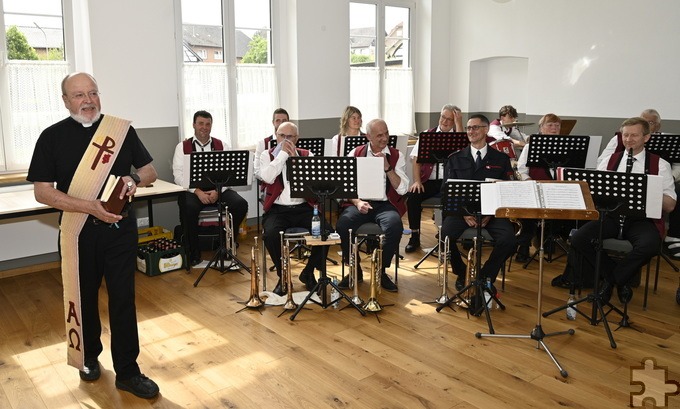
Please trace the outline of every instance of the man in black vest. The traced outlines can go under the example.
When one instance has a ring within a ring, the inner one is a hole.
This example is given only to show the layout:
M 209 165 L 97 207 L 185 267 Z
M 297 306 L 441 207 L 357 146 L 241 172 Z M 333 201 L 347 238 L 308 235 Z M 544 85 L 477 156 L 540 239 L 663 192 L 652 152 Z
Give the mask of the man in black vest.
M 489 125 L 489 120 L 484 115 L 476 114 L 469 118 L 466 128 L 470 145 L 463 149 L 452 154 L 447 161 L 443 180 L 452 179 L 463 179 L 483 181 L 489 179 L 510 180 L 513 173 L 509 156 L 504 153 L 489 147 L 486 142 Z M 506 259 L 514 253 L 517 247 L 517 242 L 512 225 L 508 219 L 489 216 L 484 216 L 481 220 L 482 227 L 486 229 L 494 240 L 494 246 L 487 261 L 478 273 L 478 278 L 484 280 L 489 277 L 491 284 L 495 281 L 499 271 Z M 449 216 L 444 219 L 442 226 L 442 234 L 449 237 L 451 242 L 455 242 L 466 229 L 478 227 L 475 216 Z M 464 287 L 466 267 L 462 260 L 459 252 L 454 249 L 451 253 L 450 259 L 454 272 L 457 276 L 456 287 L 459 291 Z
M 608 302 L 616 285 L 619 301 L 625 305 L 633 297 L 629 282 L 636 272 L 658 252 L 663 230 L 663 221 L 644 218 L 626 217 L 622 227 L 623 239 L 631 242 L 633 249 L 617 264 L 603 252 L 600 264 L 603 282 L 600 292 L 603 301 Z M 658 156 L 646 151 L 644 145 L 650 138 L 650 125 L 644 118 L 636 117 L 625 120 L 621 127 L 622 141 L 626 150 L 613 153 L 598 163 L 598 169 L 622 172 L 657 174 L 663 177 L 663 182 L 662 209 L 668 213 L 675 208 L 676 196 L 670 164 Z M 590 221 L 573 234 L 571 242 L 570 259 L 574 260 L 574 252 L 578 252 L 593 270 L 594 269 L 596 256 L 595 248 L 592 243 L 598 237 L 599 221 Z M 602 239 L 618 238 L 622 220 L 616 215 L 608 215 L 603 219 L 602 232 Z M 629 159 L 629 149 L 633 149 L 633 156 Z
M 188 247 L 189 260 L 192 266 L 199 264 L 202 260 L 198 237 L 198 223 L 199 213 L 207 206 L 215 205 L 219 197 L 232 216 L 235 237 L 238 237 L 238 228 L 246 216 L 248 209 L 248 202 L 236 192 L 226 187 L 219 196 L 214 189 L 210 190 L 194 189 L 192 188 L 179 196 L 178 201 L 180 212 L 180 220 L 184 230 L 184 242 Z M 175 183 L 182 186 L 186 177 L 189 177 L 188 171 L 184 173 L 184 156 L 194 152 L 201 152 L 220 151 L 224 150 L 222 140 L 211 137 L 212 117 L 208 111 L 198 111 L 194 114 L 193 121 L 194 136 L 181 142 L 176 146 L 173 158 L 173 174 Z

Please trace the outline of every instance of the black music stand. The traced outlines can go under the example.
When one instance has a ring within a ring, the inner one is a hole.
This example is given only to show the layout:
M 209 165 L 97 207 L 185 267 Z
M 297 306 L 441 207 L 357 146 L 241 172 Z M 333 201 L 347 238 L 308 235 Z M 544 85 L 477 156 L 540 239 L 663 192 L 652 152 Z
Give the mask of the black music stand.
M 611 348 L 617 348 L 607 318 L 608 314 L 614 311 L 622 316 L 619 327 L 630 327 L 627 311 L 622 311 L 609 302 L 605 303 L 599 293 L 600 283 L 600 266 L 602 250 L 602 226 L 604 219 L 608 214 L 638 217 L 646 217 L 647 175 L 643 174 L 606 171 L 564 168 L 559 171 L 562 180 L 573 181 L 586 181 L 588 185 L 599 214 L 599 226 L 598 235 L 593 244 L 596 250 L 594 285 L 593 292 L 582 298 L 543 313 L 544 317 L 586 301 L 592 303 L 592 312 L 590 316 L 576 308 L 578 313 L 588 319 L 591 325 L 597 325 L 602 322 L 610 342 Z M 604 305 L 609 307 L 608 311 L 604 312 Z
M 359 146 L 366 144 L 368 141 L 367 137 L 362 135 L 363 136 L 345 136 L 341 138 L 341 143 L 344 148 L 341 149 L 342 156 L 347 156 L 351 151 Z M 398 139 L 397 135 L 390 135 L 389 137 L 388 146 L 396 149 Z
M 431 163 L 435 165 L 436 178 L 440 180 L 439 169 L 439 165 L 445 163 L 449 155 L 462 149 L 469 146 L 469 140 L 466 132 L 421 132 L 418 141 L 418 155 L 416 161 L 418 163 Z M 439 251 L 439 240 L 437 245 L 427 252 L 413 267 L 417 268 L 430 256 L 434 256 L 434 253 Z
M 314 156 L 325 156 L 325 138 L 298 138 L 298 140 L 296 143 L 296 148 L 306 149 L 313 153 Z M 277 141 L 274 137 L 270 142 L 270 148 L 277 146 Z
M 597 216 L 586 184 L 581 182 L 580 190 L 583 197 L 583 201 L 585 205 L 585 209 L 560 209 L 540 207 L 534 208 L 513 208 L 505 207 L 496 209 L 496 217 L 515 218 L 525 218 L 540 219 L 541 223 L 541 244 L 544 243 L 545 227 L 545 219 L 563 219 L 567 220 L 578 219 L 593 219 Z M 543 348 L 560 372 L 561 376 L 567 377 L 568 373 L 559 363 L 544 341 L 544 338 L 560 335 L 572 335 L 576 332 L 572 329 L 561 331 L 546 334 L 543 330 L 541 321 L 543 273 L 544 269 L 544 248 L 542 244 L 540 250 L 537 299 L 537 318 L 536 325 L 529 334 L 483 334 L 478 332 L 474 335 L 478 338 L 487 337 L 529 339 L 537 341 L 537 349 Z M 564 182 L 548 181 L 538 183 L 570 183 Z
M 477 226 L 476 230 L 476 254 L 475 263 L 477 269 L 481 271 L 481 253 L 483 240 L 481 224 L 482 220 L 480 190 L 480 184 L 489 182 L 465 180 L 452 180 L 445 181 L 442 196 L 442 209 L 444 218 L 448 216 L 461 217 L 470 215 L 475 216 Z M 476 291 L 475 297 L 481 300 L 490 334 L 494 333 L 488 304 L 493 300 L 498 304 L 501 309 L 505 310 L 504 304 L 497 298 L 480 278 L 478 270 L 473 280 L 436 309 L 439 313 L 445 306 L 453 309 L 451 305 L 456 299 L 465 305 L 469 314 L 473 304 L 461 296 L 472 288 Z M 490 296 L 488 302 L 484 294 L 485 292 Z
M 248 174 L 250 162 L 250 151 L 244 150 L 242 151 L 226 151 L 192 152 L 190 158 L 190 188 L 199 188 L 207 190 L 214 189 L 220 198 L 217 202 L 218 208 L 219 246 L 213 257 L 203 270 L 195 282 L 194 287 L 199 283 L 209 268 L 216 269 L 223 274 L 230 270 L 228 268 L 236 264 L 250 272 L 250 268 L 237 258 L 232 248 L 227 248 L 223 231 L 223 214 L 225 210 L 224 204 L 221 199 L 221 192 L 224 187 L 239 186 L 245 186 L 249 185 Z M 225 258 L 231 259 L 231 266 L 225 267 Z
M 314 244 L 327 246 L 338 243 L 329 239 L 326 224 L 326 220 L 324 204 L 327 199 L 341 199 L 358 198 L 357 163 L 357 157 L 305 157 L 297 156 L 288 158 L 287 165 L 287 173 L 290 183 L 291 197 L 304 198 L 308 199 L 313 198 L 318 199 L 320 204 L 321 226 L 321 243 Z M 293 320 L 310 299 L 325 309 L 337 300 L 327 300 L 327 285 L 331 286 L 358 311 L 365 316 L 365 312 L 350 299 L 326 274 L 325 250 L 320 278 L 316 285 L 308 294 L 289 319 Z M 321 293 L 321 303 L 311 299 L 314 293 Z
M 557 135 L 535 134 L 530 136 L 530 142 L 528 145 L 527 167 L 534 167 L 547 168 L 552 171 L 552 175 L 556 175 L 557 167 L 563 167 L 567 165 L 572 168 L 585 168 L 589 144 L 590 140 L 590 136 L 575 135 Z M 553 250 L 548 252 L 546 261 L 551 262 L 567 254 L 569 250 L 559 239 L 553 231 L 552 223 L 548 224 L 548 233 L 545 243 L 541 242 L 542 248 L 547 246 Z M 531 262 L 535 260 L 539 252 L 537 249 L 532 256 L 525 262 L 523 267 L 526 269 Z M 559 256 L 552 258 L 556 246 L 560 247 L 564 253 Z

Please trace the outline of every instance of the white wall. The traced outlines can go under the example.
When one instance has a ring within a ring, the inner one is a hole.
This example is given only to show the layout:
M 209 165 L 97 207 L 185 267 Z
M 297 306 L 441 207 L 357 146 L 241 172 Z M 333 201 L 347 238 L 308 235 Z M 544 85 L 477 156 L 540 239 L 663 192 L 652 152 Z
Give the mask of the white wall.
M 648 107 L 656 107 L 665 119 L 680 119 L 680 101 L 677 97 L 680 85 L 677 69 L 680 64 L 680 48 L 675 42 L 680 36 L 680 28 L 677 23 L 680 16 L 680 2 L 673 0 L 597 0 L 512 0 L 503 4 L 492 0 L 453 0 L 451 8 L 452 38 L 459 40 L 453 45 L 450 57 L 450 71 L 459 74 L 453 77 L 450 92 L 454 101 L 469 101 L 468 86 L 470 78 L 470 65 L 472 61 L 501 56 L 528 58 L 527 93 L 527 106 L 519 106 L 513 100 L 505 103 L 515 105 L 520 112 L 539 115 L 549 112 L 555 112 L 567 116 L 607 117 L 629 117 Z M 485 106 L 483 111 L 496 111 L 500 106 Z

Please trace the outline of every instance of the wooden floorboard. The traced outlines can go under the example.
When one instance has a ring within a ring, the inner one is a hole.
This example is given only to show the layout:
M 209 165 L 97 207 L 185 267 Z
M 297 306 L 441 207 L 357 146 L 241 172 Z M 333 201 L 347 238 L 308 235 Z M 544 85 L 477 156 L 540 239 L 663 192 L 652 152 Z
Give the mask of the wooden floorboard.
M 324 309 L 310 302 L 292 322 L 279 305 L 239 312 L 251 289 L 248 273 L 208 271 L 196 289 L 192 286 L 201 270 L 171 272 L 154 277 L 137 274 L 137 303 L 141 350 L 139 362 L 143 372 L 159 384 L 162 396 L 150 402 L 116 390 L 110 354 L 107 297 L 102 287 L 100 308 L 103 319 L 102 379 L 94 383 L 81 382 L 76 370 L 66 365 L 60 269 L 52 267 L 28 274 L 6 275 L 0 282 L 0 409 L 49 408 L 466 408 L 629 407 L 630 395 L 641 387 L 631 384 L 631 369 L 649 357 L 668 369 L 668 379 L 680 381 L 680 307 L 673 301 L 679 276 L 662 260 L 658 294 L 650 293 L 648 310 L 642 310 L 643 287 L 637 288 L 629 309 L 633 327 L 612 332 L 618 348 L 612 350 L 602 324 L 593 326 L 580 314 L 576 321 L 567 321 L 564 310 L 540 320 L 545 333 L 575 329 L 575 334 L 547 337 L 543 340 L 570 375 L 564 379 L 546 353 L 528 336 L 537 323 L 538 262 L 525 269 L 515 262 L 507 274 L 506 289 L 500 296 L 507 310 L 491 310 L 494 333 L 517 337 L 475 337 L 490 332 L 484 317 L 470 317 L 459 306 L 437 312 L 431 302 L 440 295 L 435 258 L 430 258 L 417 270 L 412 267 L 425 252 L 405 254 L 399 268 L 399 293 L 380 293 L 381 312 L 363 317 L 354 309 Z M 550 280 L 564 269 L 564 258 L 544 264 L 543 311 L 564 304 L 568 291 L 550 286 Z M 432 222 L 424 216 L 424 246 L 434 245 Z M 253 242 L 251 235 L 240 246 L 239 255 L 246 263 Z M 668 396 L 668 407 L 680 408 L 680 396 Z M 295 286 L 302 263 L 292 259 Z M 368 279 L 360 286 L 361 298 L 368 299 Z M 613 313 L 608 317 L 613 331 L 621 317 Z M 577 307 L 590 316 L 591 305 L 586 302 Z M 329 274 L 340 275 L 340 267 L 329 266 Z M 275 274 L 268 273 L 269 289 L 275 284 Z M 364 258 L 364 270 L 368 278 L 368 260 Z

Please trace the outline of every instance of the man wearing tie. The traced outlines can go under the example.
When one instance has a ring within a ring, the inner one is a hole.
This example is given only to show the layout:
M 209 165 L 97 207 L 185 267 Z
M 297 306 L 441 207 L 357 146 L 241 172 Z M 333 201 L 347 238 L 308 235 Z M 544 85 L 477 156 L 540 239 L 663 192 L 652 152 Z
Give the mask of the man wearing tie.
M 631 242 L 633 249 L 617 264 L 603 252 L 601 256 L 601 269 L 603 280 L 600 295 L 605 303 L 610 300 L 615 285 L 619 301 L 624 304 L 628 303 L 633 296 L 629 283 L 636 272 L 658 252 L 664 228 L 662 219 L 656 220 L 645 218 L 626 217 L 622 220 L 618 215 L 607 214 L 602 223 L 602 239 L 618 238 L 621 231 L 621 238 Z M 676 196 L 670 164 L 658 156 L 645 150 L 644 143 L 650 139 L 650 125 L 644 118 L 635 117 L 625 120 L 621 126 L 622 140 L 626 150 L 613 153 L 599 163 L 598 170 L 608 170 L 620 172 L 660 175 L 663 179 L 662 210 L 668 213 L 675 208 Z M 599 221 L 590 221 L 583 226 L 572 236 L 571 250 L 578 252 L 593 270 L 595 265 L 596 251 L 591 242 L 598 237 Z
M 489 120 L 483 115 L 478 114 L 470 116 L 466 128 L 470 146 L 451 155 L 446 164 L 444 182 L 448 179 L 462 179 L 483 181 L 487 179 L 510 180 L 513 172 L 508 155 L 494 149 L 490 149 L 486 142 Z M 517 247 L 517 242 L 512 224 L 507 219 L 484 216 L 481 220 L 482 227 L 486 229 L 495 241 L 494 246 L 487 261 L 478 273 L 478 278 L 483 280 L 490 279 L 491 283 L 495 281 L 499 271 L 506 259 L 514 253 Z M 477 228 L 477 222 L 475 216 L 470 215 L 462 217 L 456 215 L 445 217 L 442 226 L 442 234 L 448 237 L 453 243 L 468 228 Z M 451 251 L 450 262 L 457 277 L 456 284 L 456 289 L 460 290 L 464 287 L 466 267 L 458 251 Z M 490 290 L 495 293 L 495 288 Z

